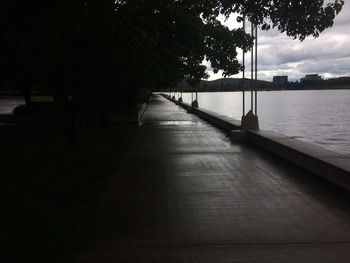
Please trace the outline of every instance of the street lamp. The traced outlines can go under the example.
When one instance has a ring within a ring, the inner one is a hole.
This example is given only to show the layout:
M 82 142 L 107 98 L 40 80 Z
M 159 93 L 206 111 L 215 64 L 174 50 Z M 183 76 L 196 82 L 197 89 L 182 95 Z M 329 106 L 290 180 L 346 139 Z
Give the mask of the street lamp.
M 251 63 L 250 86 L 251 97 L 250 102 L 250 109 L 246 115 L 245 112 L 245 55 L 243 51 L 243 99 L 243 114 L 241 124 L 241 130 L 259 130 L 259 122 L 257 112 L 257 98 L 258 100 L 257 91 L 257 47 L 258 33 L 257 26 L 251 21 L 251 35 L 254 39 L 253 45 L 251 47 Z M 245 15 L 243 18 L 243 29 L 245 33 L 245 17 Z M 255 72 L 255 77 L 254 75 Z

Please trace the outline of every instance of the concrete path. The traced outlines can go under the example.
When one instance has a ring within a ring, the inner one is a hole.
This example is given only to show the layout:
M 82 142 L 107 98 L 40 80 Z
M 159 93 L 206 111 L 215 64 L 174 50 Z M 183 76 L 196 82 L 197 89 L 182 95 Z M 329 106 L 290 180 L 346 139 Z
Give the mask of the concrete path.
M 144 124 L 139 130 L 136 137 L 115 177 L 110 190 L 104 197 L 101 203 L 96 228 L 92 230 L 90 241 L 83 244 L 75 262 L 209 262 L 350 262 L 350 198 L 348 194 L 299 169 L 254 148 L 234 144 L 220 131 L 159 96 L 154 96 L 143 118 Z

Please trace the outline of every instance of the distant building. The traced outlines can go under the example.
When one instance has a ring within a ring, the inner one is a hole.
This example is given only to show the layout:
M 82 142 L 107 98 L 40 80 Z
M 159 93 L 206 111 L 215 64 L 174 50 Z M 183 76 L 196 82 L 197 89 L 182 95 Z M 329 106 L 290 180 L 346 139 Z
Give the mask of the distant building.
M 306 81 L 313 81 L 322 80 L 322 78 L 323 77 L 319 76 L 319 74 L 307 74 L 309 75 L 305 75 L 305 77 L 301 79 L 301 82 Z
M 288 83 L 288 76 L 274 76 L 273 79 L 273 83 L 279 85 L 283 85 Z

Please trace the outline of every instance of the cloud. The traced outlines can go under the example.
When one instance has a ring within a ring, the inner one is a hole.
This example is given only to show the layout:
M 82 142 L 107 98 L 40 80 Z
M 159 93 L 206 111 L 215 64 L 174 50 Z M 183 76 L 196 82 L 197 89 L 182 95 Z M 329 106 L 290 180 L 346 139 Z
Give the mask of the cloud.
M 258 72 L 259 79 L 272 80 L 274 75 L 288 75 L 291 80 L 296 80 L 301 78 L 306 74 L 316 73 L 326 77 L 350 76 L 350 35 L 348 34 L 350 26 L 350 3 L 346 2 L 342 11 L 336 18 L 333 27 L 324 31 L 319 38 L 315 39 L 311 37 L 302 42 L 290 38 L 276 30 L 264 31 L 259 30 L 258 41 Z M 225 23 L 231 28 L 239 26 L 234 19 L 230 19 Z M 214 74 L 210 71 L 211 79 L 221 78 L 221 74 Z M 249 54 L 247 54 L 246 67 L 248 70 L 250 66 L 250 61 Z M 241 75 L 235 76 L 240 77 Z

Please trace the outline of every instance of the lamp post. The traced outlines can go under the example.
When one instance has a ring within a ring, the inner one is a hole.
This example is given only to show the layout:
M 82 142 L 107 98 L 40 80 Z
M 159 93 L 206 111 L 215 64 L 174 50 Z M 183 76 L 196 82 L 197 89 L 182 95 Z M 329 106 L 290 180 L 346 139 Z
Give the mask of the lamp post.
M 245 116 L 245 53 L 243 50 L 242 54 L 243 52 L 242 62 L 243 60 L 243 73 L 242 71 L 243 76 L 241 77 L 243 77 L 242 90 L 243 90 L 242 93 L 243 102 L 242 104 L 243 112 L 242 116 Z M 243 30 L 245 33 L 246 19 L 245 14 L 243 17 Z
M 257 113 L 257 98 L 258 100 L 257 91 L 257 41 L 258 33 L 257 26 L 251 21 L 251 35 L 254 39 L 253 43 L 250 50 L 251 54 L 251 62 L 250 85 L 250 109 L 246 115 L 245 110 L 245 55 L 243 51 L 243 95 L 242 97 L 243 101 L 242 106 L 243 104 L 243 114 L 241 124 L 241 130 L 259 130 L 259 123 Z M 246 25 L 245 22 L 246 19 L 244 15 L 243 20 L 243 29 L 245 33 L 245 30 Z
M 193 108 L 197 108 L 199 107 L 198 100 L 198 92 L 196 88 L 195 93 L 195 100 L 193 100 L 193 92 L 192 95 L 192 100 L 191 107 Z
M 258 49 L 257 51 L 258 43 L 258 28 L 259 27 L 255 26 L 255 115 L 258 116 L 257 112 L 258 102 L 257 104 L 258 100 L 257 85 L 257 59 L 258 61 L 257 55 Z
M 250 111 L 253 112 L 254 112 L 253 105 L 254 104 L 253 100 L 254 86 L 254 79 L 253 75 L 254 71 L 254 43 L 251 48 L 251 79 L 250 83 L 251 93 L 251 106 Z M 254 26 L 252 22 L 251 24 L 251 36 L 255 37 L 254 36 Z

